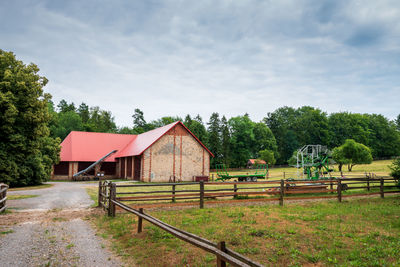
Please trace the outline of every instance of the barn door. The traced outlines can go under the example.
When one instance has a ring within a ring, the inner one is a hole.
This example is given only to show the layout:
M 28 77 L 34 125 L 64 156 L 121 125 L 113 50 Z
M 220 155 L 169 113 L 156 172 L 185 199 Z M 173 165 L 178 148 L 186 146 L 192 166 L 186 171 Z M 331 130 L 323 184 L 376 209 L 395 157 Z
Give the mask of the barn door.
M 141 171 L 141 156 L 135 156 L 134 159 L 134 180 L 140 181 Z

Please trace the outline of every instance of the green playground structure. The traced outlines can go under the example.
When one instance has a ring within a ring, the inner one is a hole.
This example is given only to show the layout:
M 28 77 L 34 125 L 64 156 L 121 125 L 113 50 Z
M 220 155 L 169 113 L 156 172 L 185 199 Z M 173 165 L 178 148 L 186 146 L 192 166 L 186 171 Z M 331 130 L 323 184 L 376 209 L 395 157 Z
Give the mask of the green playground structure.
M 259 179 L 264 179 L 267 177 L 268 171 L 268 165 L 266 164 L 258 164 L 255 168 L 255 172 L 251 173 L 241 174 L 230 174 L 226 169 L 224 165 L 225 164 L 216 164 L 217 176 L 216 182 L 217 181 L 223 181 L 228 180 L 233 178 L 237 178 L 239 182 L 240 181 L 249 181 L 256 182 L 258 178 Z

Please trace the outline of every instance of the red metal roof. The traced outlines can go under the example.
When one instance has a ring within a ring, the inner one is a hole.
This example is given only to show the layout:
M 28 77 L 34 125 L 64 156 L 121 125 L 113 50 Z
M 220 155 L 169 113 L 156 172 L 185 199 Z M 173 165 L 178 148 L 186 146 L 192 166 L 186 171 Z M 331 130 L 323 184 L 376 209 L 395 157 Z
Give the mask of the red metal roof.
M 136 137 L 136 135 L 106 133 L 88 132 L 71 131 L 61 144 L 61 151 L 60 155 L 61 161 L 79 161 L 94 162 L 113 150 L 121 150 L 129 143 L 133 141 Z M 115 154 L 113 154 L 104 161 L 111 162 L 115 161 Z
M 108 133 L 84 132 L 72 131 L 64 140 L 61 144 L 61 154 L 60 152 L 61 161 L 85 161 L 92 162 L 96 161 L 114 149 L 119 151 L 117 153 L 112 155 L 104 161 L 111 162 L 120 157 L 135 156 L 142 154 L 144 151 L 158 140 L 171 129 L 178 124 L 182 125 L 201 145 L 204 148 L 209 152 L 211 156 L 215 156 L 200 142 L 200 140 L 184 126 L 182 122 L 178 121 L 167 125 L 138 135 L 118 134 Z
M 179 124 L 183 126 L 200 144 L 204 148 L 209 152 L 211 156 L 214 156 L 194 134 L 190 132 L 190 130 L 186 128 L 182 122 L 178 121 L 167 125 L 147 132 L 141 134 L 129 144 L 121 151 L 117 152 L 115 156 L 116 158 L 123 157 L 132 156 L 136 156 L 141 154 L 148 148 L 158 140 L 172 128 Z
M 250 159 L 248 160 L 252 163 L 250 164 L 255 164 L 256 162 L 256 161 L 260 164 L 265 164 L 267 163 L 263 160 L 257 159 Z

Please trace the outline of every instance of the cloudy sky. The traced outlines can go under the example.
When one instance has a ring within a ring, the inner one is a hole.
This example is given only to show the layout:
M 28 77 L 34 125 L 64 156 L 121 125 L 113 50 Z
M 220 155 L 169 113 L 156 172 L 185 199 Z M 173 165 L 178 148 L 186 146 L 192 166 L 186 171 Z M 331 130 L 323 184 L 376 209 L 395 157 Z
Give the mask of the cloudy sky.
M 55 104 L 64 98 L 77 104 L 84 102 L 91 106 L 97 105 L 112 112 L 118 125 L 130 126 L 134 108 L 143 109 L 147 121 L 168 115 L 200 114 L 207 121 L 213 111 L 229 117 L 249 113 L 253 120 L 260 120 L 278 107 L 311 105 L 328 112 L 347 111 L 365 113 L 380 113 L 392 119 L 400 113 L 400 1 L 340 1 L 258 0 L 142 1 L 70 1 L 0 0 L 0 49 L 13 52 L 26 63 L 33 62 L 50 81 L 45 90 L 52 94 Z

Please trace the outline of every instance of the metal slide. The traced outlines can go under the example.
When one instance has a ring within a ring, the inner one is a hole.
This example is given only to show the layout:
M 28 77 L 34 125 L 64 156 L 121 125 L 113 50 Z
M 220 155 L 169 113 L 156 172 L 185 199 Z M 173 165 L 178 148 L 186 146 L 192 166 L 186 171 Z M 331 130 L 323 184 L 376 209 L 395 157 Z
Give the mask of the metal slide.
M 114 153 L 118 152 L 116 151 L 118 150 L 113 150 L 92 164 L 87 168 L 73 175 L 74 179 L 76 177 L 82 176 L 81 175 L 85 174 L 95 167 L 97 165 L 104 161 L 107 158 Z

